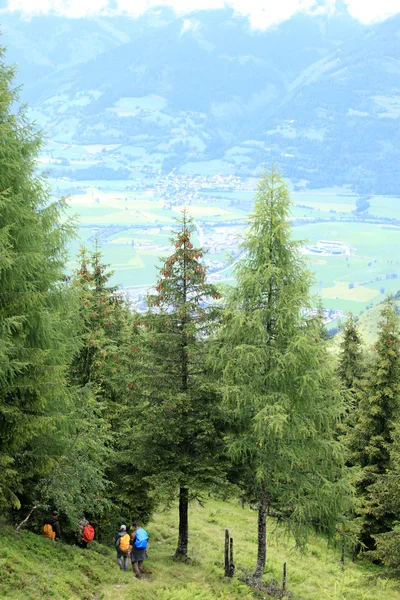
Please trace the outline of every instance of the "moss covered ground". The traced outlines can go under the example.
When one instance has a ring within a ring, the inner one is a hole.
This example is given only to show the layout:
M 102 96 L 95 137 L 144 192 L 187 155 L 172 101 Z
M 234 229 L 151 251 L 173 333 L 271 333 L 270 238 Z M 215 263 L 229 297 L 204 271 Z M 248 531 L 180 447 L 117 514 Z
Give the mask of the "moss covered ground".
M 58 544 L 26 531 L 17 536 L 10 527 L 2 526 L 0 533 L 0 598 L 34 600 L 40 599 L 83 600 L 267 600 L 268 594 L 251 589 L 239 580 L 254 567 L 256 555 L 256 512 L 248 508 L 242 509 L 238 503 L 209 500 L 203 507 L 196 503 L 190 506 L 190 553 L 192 560 L 188 565 L 171 561 L 177 537 L 177 508 L 156 514 L 147 527 L 150 535 L 149 559 L 145 563 L 147 573 L 142 580 L 135 579 L 131 572 L 125 573 L 118 570 L 113 549 L 95 543 L 86 551 L 64 544 Z M 287 562 L 289 588 L 292 600 L 400 600 L 400 582 L 384 577 L 380 569 L 361 560 L 354 563 L 346 555 L 344 568 L 340 563 L 340 548 L 329 547 L 323 538 L 313 536 L 305 553 L 296 550 L 292 540 L 270 519 L 268 537 L 268 560 L 265 581 L 280 584 L 283 563 Z M 232 580 L 225 580 L 223 573 L 223 548 L 225 527 L 229 528 L 234 539 L 236 574 Z

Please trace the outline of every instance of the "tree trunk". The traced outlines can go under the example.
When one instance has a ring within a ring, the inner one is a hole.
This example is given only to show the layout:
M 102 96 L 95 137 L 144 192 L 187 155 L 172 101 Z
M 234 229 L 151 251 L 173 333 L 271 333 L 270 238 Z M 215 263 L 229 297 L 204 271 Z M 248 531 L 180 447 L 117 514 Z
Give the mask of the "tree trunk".
M 266 512 L 268 504 L 268 494 L 263 486 L 260 495 L 258 509 L 258 540 L 257 561 L 255 571 L 253 576 L 259 583 L 262 580 L 264 573 L 266 561 Z
M 188 488 L 184 487 L 180 487 L 179 500 L 179 526 L 178 545 L 175 554 L 175 558 L 183 558 L 187 559 L 188 555 L 188 514 L 189 492 Z

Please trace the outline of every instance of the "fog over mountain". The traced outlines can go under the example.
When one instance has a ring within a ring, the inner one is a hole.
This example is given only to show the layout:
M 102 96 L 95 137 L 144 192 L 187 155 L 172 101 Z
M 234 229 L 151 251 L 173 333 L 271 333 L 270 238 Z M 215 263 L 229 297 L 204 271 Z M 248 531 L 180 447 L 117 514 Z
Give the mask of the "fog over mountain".
M 276 160 L 295 185 L 314 187 L 347 184 L 360 193 L 393 193 L 398 191 L 400 147 L 400 15 L 370 27 L 362 25 L 342 8 L 331 16 L 298 14 L 277 26 L 261 31 L 252 30 L 247 19 L 235 15 L 231 9 L 197 12 L 178 18 L 170 8 L 149 11 L 139 18 L 110 17 L 75 19 L 45 16 L 25 20 L 17 13 L 2 13 L 1 24 L 4 45 L 8 46 L 7 61 L 15 61 L 19 68 L 18 80 L 25 85 L 21 96 L 29 102 L 33 115 L 52 141 L 70 144 L 100 144 L 120 146 L 125 152 L 117 153 L 107 165 L 113 178 L 123 168 L 125 179 L 135 162 L 135 147 L 144 148 L 152 166 L 167 171 L 174 169 L 195 173 L 212 169 L 244 175 L 257 175 L 262 167 Z

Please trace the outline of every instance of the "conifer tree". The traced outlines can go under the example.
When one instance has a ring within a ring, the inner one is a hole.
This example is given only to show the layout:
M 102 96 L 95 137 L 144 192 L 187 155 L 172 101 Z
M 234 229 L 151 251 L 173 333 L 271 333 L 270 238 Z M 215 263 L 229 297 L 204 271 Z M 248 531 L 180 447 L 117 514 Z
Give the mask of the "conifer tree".
M 376 483 L 371 486 L 370 491 L 371 499 L 370 506 L 372 506 L 375 517 L 385 521 L 385 532 L 382 527 L 382 533 L 373 535 L 376 545 L 376 549 L 370 553 L 371 558 L 380 562 L 398 576 L 400 569 L 400 524 L 398 518 L 400 511 L 400 423 L 397 419 L 391 436 L 392 440 L 389 453 L 390 457 L 389 464 L 385 474 L 377 477 Z
M 64 270 L 66 258 L 66 243 L 72 231 L 66 220 L 62 224 L 61 217 L 65 206 L 63 201 L 51 202 L 47 185 L 37 172 L 37 158 L 42 145 L 41 136 L 28 121 L 24 108 L 19 106 L 18 92 L 13 86 L 14 69 L 6 66 L 3 61 L 4 53 L 0 49 L 0 136 L 2 141 L 0 152 L 0 506 L 19 506 L 25 491 L 25 482 L 48 471 L 52 463 L 51 455 L 42 453 L 39 460 L 36 453 L 38 439 L 56 440 L 59 424 L 65 416 L 65 368 L 76 348 L 74 335 L 73 298 L 64 281 Z
M 354 391 L 362 378 L 364 373 L 364 364 L 362 342 L 358 329 L 357 324 L 352 313 L 350 313 L 343 329 L 342 340 L 340 346 L 341 351 L 339 358 L 338 373 L 346 389 Z
M 83 513 L 93 521 L 99 522 L 99 518 L 108 513 L 112 507 L 110 483 L 106 475 L 108 466 L 112 456 L 108 424 L 101 406 L 89 389 L 69 388 L 67 390 L 66 399 L 63 409 L 69 416 L 63 419 L 64 423 L 58 427 L 56 439 L 41 438 L 36 445 L 35 455 L 38 461 L 44 452 L 52 457 L 51 468 L 46 470 L 39 479 L 33 480 L 30 495 L 38 507 L 42 509 L 36 516 L 44 516 L 43 511 L 49 506 L 56 507 L 63 517 L 64 530 L 76 531 L 79 515 Z
M 362 469 L 357 485 L 357 492 L 360 500 L 359 517 L 362 543 L 369 549 L 373 549 L 375 544 L 373 537 L 390 529 L 394 517 L 390 512 L 386 514 L 376 503 L 376 486 L 389 467 L 393 429 L 399 416 L 400 386 L 400 345 L 399 318 L 392 298 L 388 298 L 381 312 L 381 320 L 378 327 L 378 338 L 375 345 L 368 377 L 364 383 L 355 425 L 349 433 L 348 445 L 353 463 Z
M 163 262 L 155 293 L 149 297 L 149 314 L 138 321 L 137 326 L 142 332 L 135 354 L 138 362 L 133 375 L 133 383 L 142 399 L 139 421 L 135 435 L 137 451 L 136 464 L 145 464 L 152 486 L 163 490 L 168 499 L 175 489 L 179 488 L 179 533 L 175 557 L 187 559 L 188 550 L 188 508 L 190 498 L 217 480 L 222 470 L 218 462 L 221 446 L 221 438 L 217 425 L 219 414 L 211 384 L 207 364 L 207 339 L 215 323 L 217 310 L 212 301 L 219 298 L 218 289 L 206 281 L 206 270 L 202 262 L 203 250 L 192 245 L 193 224 L 185 211 L 172 241 L 175 251 Z
M 365 360 L 361 337 L 360 337 L 357 325 L 352 314 L 350 312 L 343 329 L 337 372 L 343 385 L 346 399 L 346 413 L 343 418 L 338 427 L 338 431 L 345 443 L 345 439 L 349 434 L 349 429 L 354 426 L 357 416 L 358 406 L 362 392 L 366 368 L 365 367 Z M 348 465 L 351 462 L 348 457 Z
M 69 379 L 71 387 L 79 389 L 81 394 L 87 393 L 91 394 L 92 418 L 87 436 L 92 436 L 97 430 L 97 440 L 91 439 L 91 445 L 98 443 L 98 464 L 86 465 L 99 475 L 102 468 L 103 478 L 109 479 L 108 493 L 104 495 L 117 516 L 129 517 L 126 510 L 128 504 L 134 511 L 143 499 L 138 491 L 137 478 L 132 478 L 132 465 L 126 460 L 130 442 L 130 428 L 134 424 L 131 401 L 132 391 L 129 387 L 131 362 L 130 358 L 133 321 L 129 306 L 116 286 L 110 284 L 110 279 L 113 273 L 103 261 L 102 254 L 97 242 L 92 252 L 82 247 L 79 257 L 80 265 L 73 279 L 72 284 L 79 300 L 79 309 L 78 314 L 80 345 L 79 350 L 74 356 L 69 369 Z M 108 488 L 104 480 L 97 487 L 104 489 Z M 124 493 L 120 494 L 120 487 L 124 480 Z M 101 460 L 106 455 L 107 461 Z
M 109 284 L 109 280 L 113 273 L 106 264 L 102 263 L 102 255 L 97 242 L 94 249 L 90 254 L 85 247 L 81 249 L 79 256 L 80 266 L 74 277 L 73 284 L 79 299 L 79 311 L 81 326 L 80 332 L 81 344 L 79 351 L 74 357 L 70 367 L 70 379 L 72 384 L 82 386 L 89 384 L 93 387 L 97 395 L 110 400 L 115 396 L 112 387 L 112 382 L 116 379 L 111 376 L 118 370 L 115 363 L 119 363 L 118 343 L 121 337 L 122 325 L 120 315 L 123 300 L 121 294 L 117 292 L 118 288 Z
M 266 559 L 266 514 L 270 511 L 285 522 L 301 544 L 305 539 L 310 523 L 318 522 L 320 529 L 332 534 L 342 506 L 349 498 L 349 488 L 344 478 L 344 460 L 340 445 L 334 438 L 335 426 L 343 410 L 343 401 L 326 341 L 321 336 L 320 314 L 313 309 L 309 295 L 311 277 L 300 251 L 300 243 L 292 240 L 290 225 L 290 201 L 288 188 L 274 167 L 260 181 L 249 229 L 241 245 L 242 259 L 236 266 L 237 286 L 227 299 L 223 323 L 218 337 L 219 349 L 215 356 L 214 367 L 221 375 L 221 389 L 225 410 L 230 417 L 231 431 L 228 441 L 231 458 L 240 466 L 246 466 L 252 477 L 248 477 L 248 487 L 258 496 L 258 553 L 254 579 L 259 582 L 263 576 Z

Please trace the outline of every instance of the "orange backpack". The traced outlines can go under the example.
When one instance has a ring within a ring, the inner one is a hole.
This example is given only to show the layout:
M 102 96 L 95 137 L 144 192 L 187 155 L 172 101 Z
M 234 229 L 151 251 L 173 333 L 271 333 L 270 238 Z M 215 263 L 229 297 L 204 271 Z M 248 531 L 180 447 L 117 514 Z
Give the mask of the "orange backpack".
M 85 526 L 83 530 L 82 538 L 85 542 L 89 543 L 93 541 L 95 535 L 95 531 L 93 527 L 89 524 L 90 525 Z
M 54 540 L 56 536 L 56 534 L 53 530 L 52 526 L 48 523 L 46 523 L 43 527 L 43 535 L 49 539 Z
M 126 553 L 126 554 L 130 552 L 131 548 L 130 543 L 130 536 L 127 534 L 126 534 L 120 538 L 120 541 L 119 548 L 121 552 Z

